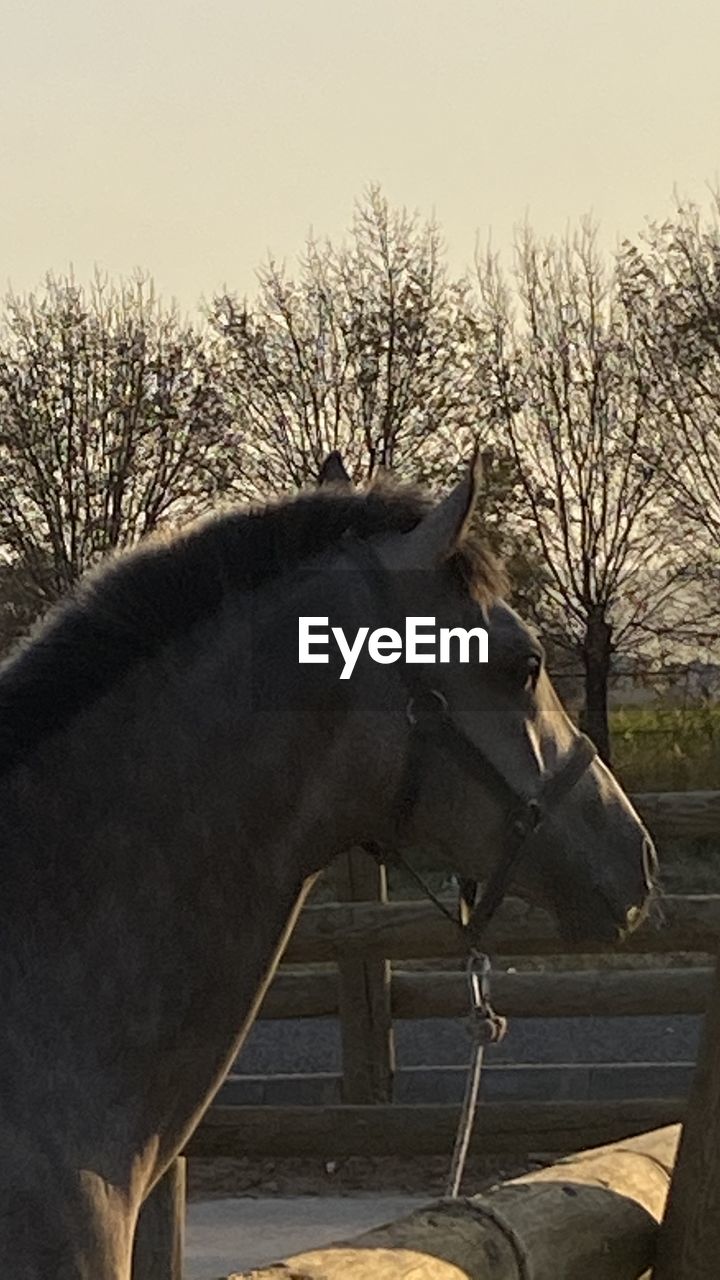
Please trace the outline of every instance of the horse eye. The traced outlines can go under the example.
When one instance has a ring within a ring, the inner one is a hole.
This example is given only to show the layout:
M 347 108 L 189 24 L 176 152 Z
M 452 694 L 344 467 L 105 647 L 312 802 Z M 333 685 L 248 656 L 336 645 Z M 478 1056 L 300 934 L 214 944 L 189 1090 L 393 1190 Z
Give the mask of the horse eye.
M 541 661 L 537 656 L 533 655 L 526 660 L 524 687 L 528 692 L 534 692 L 537 685 L 541 669 Z

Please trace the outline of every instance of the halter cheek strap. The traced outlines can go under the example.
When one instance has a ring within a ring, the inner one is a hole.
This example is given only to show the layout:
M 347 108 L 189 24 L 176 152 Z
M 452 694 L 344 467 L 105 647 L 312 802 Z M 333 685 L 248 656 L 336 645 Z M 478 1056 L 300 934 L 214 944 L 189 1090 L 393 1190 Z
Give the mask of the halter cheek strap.
M 475 906 L 476 886 L 473 881 L 464 881 L 463 897 L 471 914 L 464 927 L 471 946 L 478 947 L 483 933 L 508 891 L 512 877 L 532 835 L 581 779 L 596 757 L 595 747 L 585 735 L 578 735 L 568 755 L 558 768 L 545 776 L 534 795 L 527 797 L 518 792 L 479 745 L 473 742 L 452 719 L 447 702 L 439 691 L 426 687 L 420 696 L 417 688 L 410 698 L 406 709 L 411 728 L 403 772 L 394 803 L 395 838 L 402 843 L 420 795 L 429 763 L 439 755 L 453 759 L 466 774 L 473 777 L 498 800 L 505 813 L 499 855 L 479 901 Z

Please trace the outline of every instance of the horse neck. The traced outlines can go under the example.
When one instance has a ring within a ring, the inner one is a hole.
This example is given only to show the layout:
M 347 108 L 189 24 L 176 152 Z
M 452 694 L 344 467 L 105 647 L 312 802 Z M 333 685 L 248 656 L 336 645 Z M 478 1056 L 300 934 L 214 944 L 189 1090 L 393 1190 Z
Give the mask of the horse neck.
M 255 613 L 253 662 L 247 662 L 248 640 L 240 614 L 231 610 L 192 647 L 136 674 L 48 748 L 10 802 L 6 829 L 17 833 L 9 857 L 16 869 L 4 888 L 2 909 L 10 921 L 33 918 L 36 928 L 31 934 L 18 923 L 13 947 L 23 955 L 17 978 L 21 999 L 6 991 L 10 1009 L 23 1008 L 13 1059 L 0 1062 L 0 1085 L 22 1089 L 25 1111 L 42 1117 L 48 1088 L 62 1092 L 63 1108 L 53 1115 L 57 1131 L 76 1130 L 81 1160 L 109 1185 L 129 1186 L 133 1160 L 163 1135 L 145 1171 L 150 1178 L 181 1149 L 237 1053 L 286 939 L 309 878 L 365 828 L 366 810 L 383 807 L 372 786 L 383 773 L 383 755 L 368 726 L 365 752 L 348 729 L 349 708 L 337 706 L 324 679 L 297 699 L 297 630 L 270 629 L 263 611 Z M 21 1067 L 39 1042 L 52 1043 L 52 1086 L 41 1069 L 30 1079 Z M 126 1098 L 128 1113 L 115 1133 L 116 1096 Z M 142 1079 L 141 1097 L 126 1082 Z M 37 875 L 25 874 L 35 859 Z

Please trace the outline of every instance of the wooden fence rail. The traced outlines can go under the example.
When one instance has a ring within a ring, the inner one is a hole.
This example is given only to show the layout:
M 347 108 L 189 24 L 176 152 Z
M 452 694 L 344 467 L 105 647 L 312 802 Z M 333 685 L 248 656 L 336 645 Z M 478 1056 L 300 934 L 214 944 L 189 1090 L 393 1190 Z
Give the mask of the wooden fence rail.
M 720 835 L 720 791 L 699 791 L 647 793 L 634 794 L 631 798 L 640 815 L 656 839 L 661 842 L 670 838 L 691 838 Z
M 275 1157 L 297 1156 L 324 1160 L 355 1155 L 405 1157 L 449 1154 L 457 1131 L 459 1107 L 445 1104 L 421 1105 L 388 1104 L 371 1106 L 301 1107 L 213 1107 L 187 1145 L 186 1155 L 209 1157 Z M 486 1103 L 478 1110 L 472 1142 L 476 1154 L 563 1153 L 614 1141 L 683 1119 L 685 1099 L 643 1099 L 585 1102 Z
M 492 990 L 496 1004 L 509 1017 L 635 1016 L 685 1014 L 701 1014 L 706 1007 L 712 972 L 710 968 L 662 969 L 644 970 L 607 970 L 556 972 L 495 973 Z M 461 972 L 409 972 L 393 971 L 390 986 L 392 1019 L 400 1020 L 464 1016 L 467 1011 L 467 984 Z M 339 973 L 308 968 L 301 972 L 279 972 L 268 992 L 258 1017 L 268 1020 L 339 1016 Z
M 432 904 L 414 901 L 383 904 L 330 904 L 307 907 L 301 915 L 284 957 L 288 963 L 299 964 L 337 961 L 338 957 L 354 953 L 379 956 L 392 960 L 423 959 L 461 956 L 461 946 L 456 929 Z M 666 896 L 660 907 L 661 915 L 644 925 L 623 944 L 622 952 L 645 954 L 689 951 L 714 954 L 720 930 L 720 895 Z M 531 955 L 602 954 L 619 949 L 591 943 L 570 943 L 561 937 L 552 916 L 515 898 L 507 898 L 487 932 L 487 947 L 497 955 Z M 447 898 L 447 906 L 454 907 L 453 899 Z

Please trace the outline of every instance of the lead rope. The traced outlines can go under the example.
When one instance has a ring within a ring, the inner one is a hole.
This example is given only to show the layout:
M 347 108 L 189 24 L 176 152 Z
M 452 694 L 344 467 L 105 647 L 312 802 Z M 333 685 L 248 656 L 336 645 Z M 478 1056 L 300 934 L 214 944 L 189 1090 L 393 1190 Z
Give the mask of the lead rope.
M 446 1188 L 446 1198 L 458 1199 L 473 1130 L 478 1101 L 485 1050 L 488 1045 L 501 1043 L 507 1028 L 506 1019 L 495 1013 L 490 1001 L 490 983 L 491 963 L 488 955 L 473 948 L 468 958 L 466 969 L 470 1002 L 470 1027 L 473 1043 L 466 1081 L 465 1090 Z
M 470 1006 L 469 1025 L 473 1041 L 464 1094 L 446 1188 L 446 1198 L 458 1199 L 475 1121 L 486 1046 L 501 1043 L 507 1029 L 507 1020 L 493 1010 L 490 998 L 491 961 L 489 955 L 471 946 L 466 966 Z M 390 861 L 404 870 L 427 897 L 462 935 L 467 942 L 466 928 L 424 881 L 421 875 L 397 852 L 390 858 L 375 845 L 366 845 L 366 850 L 379 861 Z

